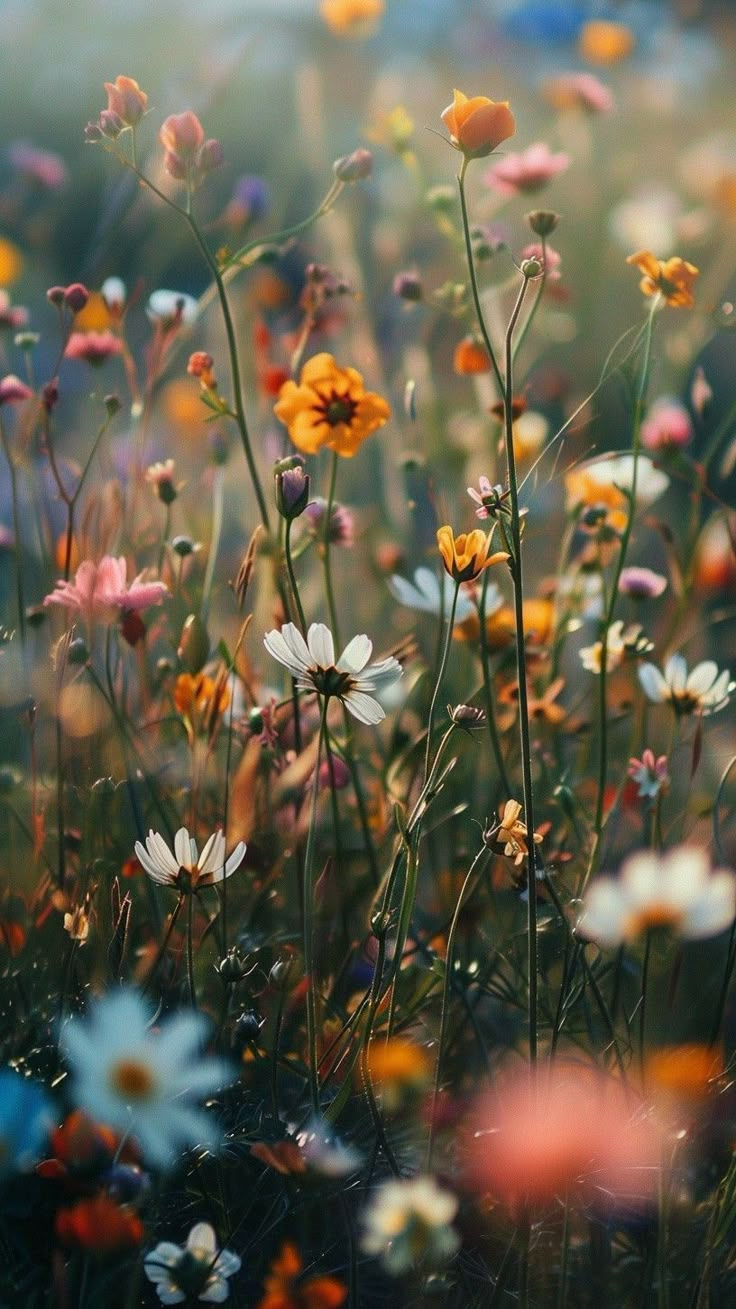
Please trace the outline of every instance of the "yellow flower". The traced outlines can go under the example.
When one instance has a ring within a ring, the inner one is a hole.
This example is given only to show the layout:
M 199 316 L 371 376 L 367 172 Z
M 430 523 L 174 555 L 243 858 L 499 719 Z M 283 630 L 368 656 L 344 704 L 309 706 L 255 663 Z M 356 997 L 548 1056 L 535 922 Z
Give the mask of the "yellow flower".
M 322 0 L 320 7 L 320 14 L 331 31 L 337 35 L 364 37 L 372 34 L 385 9 L 385 0 Z
M 317 454 L 324 446 L 345 457 L 352 457 L 366 438 L 388 420 L 391 412 L 388 403 L 380 395 L 365 391 L 362 375 L 352 368 L 339 368 L 331 354 L 319 353 L 303 366 L 299 384 L 292 381 L 284 382 L 273 412 L 285 425 L 295 446 L 305 454 Z
M 399 104 L 389 111 L 379 115 L 367 132 L 368 139 L 393 151 L 401 157 L 410 151 L 415 125 L 413 120 L 404 106 Z
M 640 289 L 648 297 L 660 292 L 668 305 L 675 307 L 692 307 L 694 303 L 692 287 L 700 269 L 679 257 L 674 257 L 664 261 L 658 260 L 650 251 L 639 251 L 628 257 L 626 262 L 638 268 L 644 275 L 640 282 Z
M 0 286 L 7 287 L 16 281 L 21 273 L 23 265 L 23 258 L 20 250 L 15 244 L 6 238 L 0 236 Z
M 529 854 L 528 841 L 528 830 L 526 824 L 519 819 L 523 807 L 518 801 L 511 799 L 506 802 L 503 810 L 499 810 L 499 825 L 494 834 L 494 840 L 504 845 L 504 855 L 511 858 L 516 866 L 521 866 L 525 858 Z M 543 838 L 541 834 L 535 832 L 533 836 L 534 844 L 540 844 Z
M 633 33 L 626 25 L 617 22 L 602 20 L 593 20 L 584 24 L 581 30 L 579 41 L 579 54 L 590 63 L 600 65 L 609 65 L 617 62 L 628 56 L 634 48 L 635 40 Z
M 480 528 L 456 537 L 450 525 L 444 525 L 437 530 L 437 543 L 446 570 L 455 582 L 465 582 L 475 580 L 485 568 L 508 559 L 508 553 L 501 551 L 488 555 L 491 543 L 491 533 L 487 537 Z
M 507 102 L 495 102 L 484 96 L 468 97 L 455 88 L 453 103 L 444 110 L 441 117 L 450 134 L 451 144 L 468 158 L 478 158 L 488 155 L 515 132 L 515 120 Z

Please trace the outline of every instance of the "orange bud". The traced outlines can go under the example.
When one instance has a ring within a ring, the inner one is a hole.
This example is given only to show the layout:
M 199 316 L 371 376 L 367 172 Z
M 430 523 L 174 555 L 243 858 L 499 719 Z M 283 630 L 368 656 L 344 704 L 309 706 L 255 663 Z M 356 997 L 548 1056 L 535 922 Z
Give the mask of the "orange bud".
M 495 102 L 484 96 L 468 97 L 455 88 L 453 103 L 444 110 L 441 116 L 450 133 L 451 144 L 468 158 L 477 158 L 487 156 L 504 141 L 515 134 L 515 120 L 507 102 Z

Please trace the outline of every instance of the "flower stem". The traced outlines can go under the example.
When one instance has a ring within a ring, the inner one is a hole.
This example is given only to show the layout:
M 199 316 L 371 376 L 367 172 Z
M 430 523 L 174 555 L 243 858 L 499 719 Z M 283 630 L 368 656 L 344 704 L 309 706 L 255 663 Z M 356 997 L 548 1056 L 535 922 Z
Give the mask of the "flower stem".
M 301 632 L 305 635 L 307 626 L 300 595 L 293 566 L 293 560 L 291 548 L 291 533 L 293 520 L 289 518 L 286 523 L 284 544 L 285 560 L 289 583 L 298 615 Z
M 21 644 L 25 646 L 26 634 L 25 604 L 20 531 L 20 510 L 18 498 L 17 479 L 17 468 L 9 444 L 4 425 L 0 421 L 0 440 L 9 467 L 14 542 L 16 593 L 19 629 Z
M 457 180 L 460 198 L 464 238 L 471 289 L 477 319 L 486 350 L 490 358 L 499 394 L 504 395 L 504 380 L 499 367 L 495 352 L 486 327 L 481 303 L 473 254 L 465 189 L 465 176 L 468 164 L 468 159 L 464 158 Z
M 448 660 L 451 643 L 460 584 L 456 581 L 447 623 L 447 630 L 444 644 L 429 710 L 425 756 L 424 779 L 423 785 L 426 786 L 430 773 L 431 745 L 435 710 L 440 688 L 443 680 Z
M 186 930 L 188 982 L 190 1003 L 193 1009 L 197 1008 L 194 974 L 193 955 L 193 892 L 191 889 L 187 896 L 187 925 Z
M 338 461 L 339 455 L 333 450 L 331 464 L 329 485 L 321 549 L 324 571 L 325 587 L 332 631 L 336 644 L 340 645 L 338 623 L 331 571 L 330 542 L 331 520 L 335 495 Z
M 317 1051 L 316 979 L 314 975 L 313 904 L 313 871 L 316 829 L 316 818 L 318 791 L 318 777 L 323 745 L 325 739 L 329 696 L 325 696 L 323 701 L 314 773 L 309 825 L 304 865 L 303 900 L 303 942 L 305 969 L 307 984 L 306 1003 L 310 1093 L 314 1115 L 319 1115 L 320 1109 Z

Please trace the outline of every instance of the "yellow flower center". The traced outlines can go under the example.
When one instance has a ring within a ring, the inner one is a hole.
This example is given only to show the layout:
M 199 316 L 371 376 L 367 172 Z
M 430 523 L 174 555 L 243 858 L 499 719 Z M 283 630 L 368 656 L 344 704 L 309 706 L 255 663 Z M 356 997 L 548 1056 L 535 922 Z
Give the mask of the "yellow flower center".
M 109 1085 L 114 1092 L 122 1097 L 128 1102 L 139 1102 L 152 1098 L 156 1088 L 156 1080 L 149 1066 L 135 1059 L 122 1059 L 111 1067 L 109 1078 Z

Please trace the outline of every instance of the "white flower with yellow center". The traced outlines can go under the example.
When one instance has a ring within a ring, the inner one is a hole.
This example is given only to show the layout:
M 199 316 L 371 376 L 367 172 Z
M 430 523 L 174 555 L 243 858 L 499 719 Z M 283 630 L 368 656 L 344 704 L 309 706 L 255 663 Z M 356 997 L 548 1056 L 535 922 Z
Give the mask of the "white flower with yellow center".
M 602 947 L 614 947 L 633 940 L 642 933 L 659 928 L 667 928 L 687 939 L 702 939 L 713 936 L 727 929 L 736 918 L 736 876 L 723 868 L 711 873 L 708 859 L 704 851 L 682 845 L 664 856 L 651 852 L 637 853 L 626 860 L 618 878 L 601 877 L 592 883 L 584 897 L 582 913 L 576 928 L 577 935 L 596 941 Z
M 609 672 L 619 667 L 623 660 L 626 648 L 623 638 L 624 624 L 622 620 L 617 620 L 608 628 L 608 637 L 606 645 L 606 671 Z M 601 674 L 603 651 L 603 641 L 597 641 L 592 646 L 581 648 L 579 654 L 584 669 L 595 674 Z
M 736 687 L 728 670 L 720 671 L 713 660 L 705 660 L 695 666 L 688 675 L 687 663 L 681 654 L 674 654 L 667 660 L 662 673 L 654 664 L 644 663 L 638 671 L 640 683 L 648 698 L 655 703 L 669 702 L 677 715 L 698 712 L 704 715 L 710 715 L 725 707 Z
M 135 850 L 136 856 L 150 878 L 158 884 L 175 887 L 181 891 L 197 890 L 201 886 L 213 885 L 227 878 L 239 867 L 246 850 L 245 842 L 239 842 L 225 862 L 226 841 L 221 830 L 210 836 L 199 855 L 197 844 L 186 828 L 182 827 L 176 833 L 173 852 L 161 835 L 150 830 L 145 845 L 136 841 Z
M 161 1242 L 145 1256 L 143 1266 L 146 1277 L 155 1287 L 159 1300 L 164 1304 L 182 1303 L 194 1295 L 200 1302 L 223 1303 L 229 1298 L 228 1279 L 237 1273 L 241 1266 L 241 1257 L 226 1249 L 218 1250 L 215 1232 L 210 1224 L 202 1222 L 191 1228 L 185 1248 L 168 1241 Z
M 73 1074 L 73 1098 L 95 1120 L 136 1138 L 147 1161 L 162 1168 L 172 1165 L 187 1147 L 198 1146 L 214 1149 L 219 1135 L 210 1115 L 191 1103 L 232 1082 L 234 1073 L 225 1061 L 201 1055 L 200 1050 L 210 1023 L 199 1013 L 181 1012 L 165 1020 L 158 1031 L 151 1030 L 152 1013 L 143 998 L 131 988 L 111 992 L 94 1002 L 89 1017 L 68 1019 L 60 1031 L 60 1049 Z
M 265 635 L 264 644 L 271 655 L 292 673 L 299 688 L 341 700 L 356 719 L 369 725 L 375 725 L 384 719 L 386 713 L 373 695 L 393 684 L 402 674 L 401 665 L 391 656 L 369 665 L 373 647 L 370 639 L 365 634 L 355 636 L 336 661 L 332 634 L 324 624 L 314 623 L 309 628 L 306 641 L 296 624 L 286 622 L 280 630 L 274 629 Z
M 426 1259 L 431 1263 L 441 1263 L 453 1256 L 459 1247 L 459 1237 L 450 1225 L 458 1209 L 458 1201 L 454 1195 L 440 1188 L 431 1176 L 419 1176 L 411 1179 L 391 1180 L 379 1187 L 364 1215 L 364 1233 L 361 1246 L 367 1254 L 378 1256 L 386 1269 L 394 1275 L 406 1272 L 418 1262 Z

